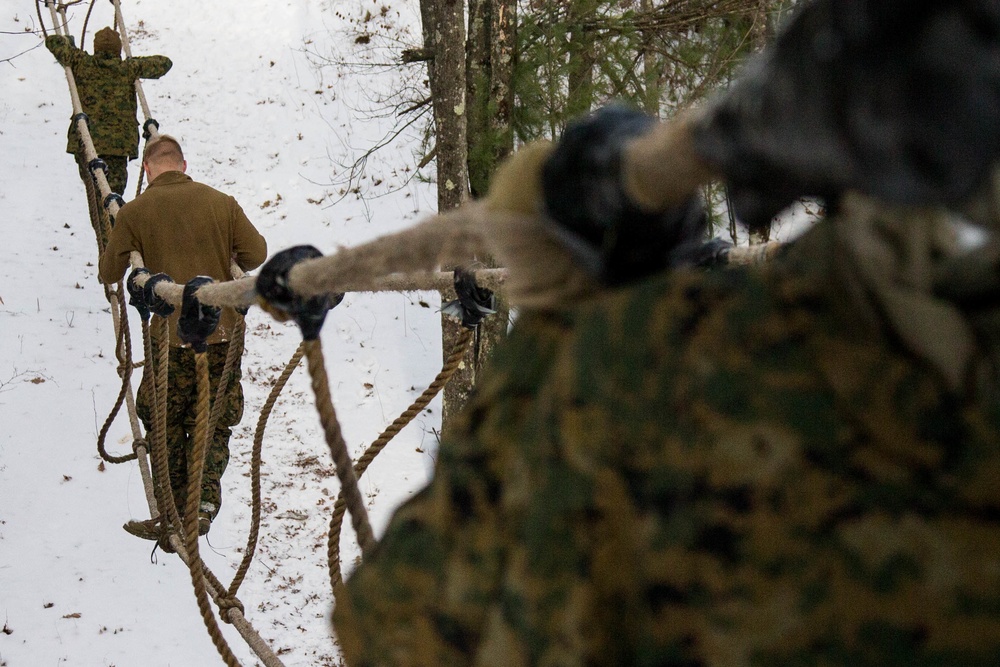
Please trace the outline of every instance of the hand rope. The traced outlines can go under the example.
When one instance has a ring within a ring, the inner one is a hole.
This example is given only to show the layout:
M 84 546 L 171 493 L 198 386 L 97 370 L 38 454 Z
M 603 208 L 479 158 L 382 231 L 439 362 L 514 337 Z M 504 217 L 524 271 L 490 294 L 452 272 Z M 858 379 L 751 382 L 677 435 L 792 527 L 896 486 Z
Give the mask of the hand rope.
M 209 435 L 208 430 L 210 407 L 210 389 L 209 366 L 207 352 L 195 352 L 197 382 L 197 412 L 193 448 L 189 455 L 187 484 L 183 522 L 183 535 L 186 549 L 190 560 L 188 564 L 198 606 L 207 630 L 218 652 L 229 667 L 242 667 L 222 634 L 209 603 L 198 543 L 198 511 L 201 494 L 201 485 Z
M 137 79 L 133 82 L 143 114 L 144 120 L 144 137 L 147 133 L 150 138 L 158 138 L 158 124 L 154 126 L 149 123 L 152 119 L 142 85 L 140 79 Z M 119 0 L 112 0 L 114 7 L 117 28 L 121 38 L 123 50 L 128 58 L 132 57 L 131 49 Z
M 348 450 L 332 402 L 329 387 L 329 380 L 326 372 L 321 339 L 303 340 L 303 346 L 321 423 L 335 466 L 347 507 L 351 514 L 352 525 L 356 533 L 363 557 L 367 556 L 375 546 L 374 537 Z
M 105 441 L 110 428 L 124 402 L 126 396 L 130 391 L 130 382 L 133 366 L 131 355 L 131 338 L 127 323 L 127 306 L 119 291 L 112 293 L 106 287 L 106 297 L 113 307 L 117 304 L 119 308 L 119 318 L 123 325 L 119 329 L 119 340 L 116 344 L 116 355 L 119 362 L 119 370 L 122 380 L 121 388 L 111 411 L 101 428 L 97 440 L 97 446 L 99 454 L 104 461 L 117 464 L 133 460 L 138 456 L 134 450 L 131 454 L 120 456 L 115 456 L 108 454 L 105 448 Z M 120 348 L 124 345 L 124 351 Z
M 461 364 L 474 335 L 473 329 L 463 328 L 451 354 L 446 361 L 442 369 L 426 390 L 395 420 L 382 433 L 366 450 L 354 466 L 356 476 L 360 478 L 377 454 L 408 424 L 431 402 L 452 377 Z M 335 598 L 342 581 L 340 558 L 340 538 L 346 502 L 341 491 L 335 502 L 328 535 L 328 566 L 332 590 Z
M 261 410 L 255 433 L 251 464 L 252 504 L 251 528 L 243 558 L 228 590 L 229 597 L 235 596 L 245 577 L 254 555 L 259 535 L 261 496 L 260 472 L 263 435 L 269 417 L 276 401 L 291 375 L 298 366 L 304 354 L 303 344 L 300 343 L 272 388 Z

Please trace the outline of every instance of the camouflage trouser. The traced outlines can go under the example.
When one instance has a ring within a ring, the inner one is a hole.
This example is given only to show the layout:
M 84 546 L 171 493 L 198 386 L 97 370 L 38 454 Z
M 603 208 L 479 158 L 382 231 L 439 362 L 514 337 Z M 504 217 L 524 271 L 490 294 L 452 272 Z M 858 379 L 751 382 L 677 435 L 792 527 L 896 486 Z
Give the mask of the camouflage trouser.
M 166 438 L 170 472 L 170 484 L 178 510 L 183 510 L 186 494 L 188 454 L 193 449 L 197 410 L 197 377 L 194 351 L 189 348 L 171 347 L 169 354 Z M 240 366 L 236 363 L 229 378 L 225 405 L 207 447 L 202 480 L 201 505 L 211 505 L 213 519 L 221 505 L 221 478 L 228 464 L 231 427 L 239 423 L 243 412 L 243 398 Z M 147 364 L 136 398 L 136 408 L 148 434 L 152 437 L 154 411 L 152 382 L 155 378 L 157 354 L 154 348 L 153 364 Z M 217 387 L 225 366 L 228 343 L 208 345 L 210 385 L 210 403 L 214 405 Z
M 101 221 L 105 213 L 103 198 L 90 171 L 87 161 L 82 151 L 76 154 L 81 179 L 85 186 L 87 193 L 88 206 L 91 220 L 99 239 L 100 247 L 103 248 L 107 241 L 105 232 Z M 127 156 L 115 156 L 104 155 L 99 156 L 108 166 L 107 177 L 108 183 L 112 191 L 123 196 L 127 181 L 127 168 L 128 160 Z

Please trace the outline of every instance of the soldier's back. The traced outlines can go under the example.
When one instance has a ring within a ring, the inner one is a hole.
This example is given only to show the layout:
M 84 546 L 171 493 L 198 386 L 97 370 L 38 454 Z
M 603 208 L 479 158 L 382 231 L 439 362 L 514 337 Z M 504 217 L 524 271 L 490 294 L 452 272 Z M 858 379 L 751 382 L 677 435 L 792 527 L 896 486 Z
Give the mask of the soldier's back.
M 962 398 L 878 327 L 852 318 L 831 253 L 821 253 L 829 226 L 821 225 L 765 271 L 681 272 L 623 289 L 563 315 L 528 314 L 518 322 L 470 404 L 443 441 L 434 482 L 396 514 L 377 553 L 359 568 L 338 600 L 337 629 L 351 663 L 444 664 L 978 665 L 1000 663 L 1000 453 L 995 392 Z

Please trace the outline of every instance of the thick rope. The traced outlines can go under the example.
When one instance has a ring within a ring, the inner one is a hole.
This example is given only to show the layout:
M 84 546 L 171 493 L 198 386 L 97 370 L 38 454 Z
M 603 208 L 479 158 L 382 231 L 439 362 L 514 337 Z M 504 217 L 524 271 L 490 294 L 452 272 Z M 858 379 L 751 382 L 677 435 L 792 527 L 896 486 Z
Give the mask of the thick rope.
M 154 321 L 158 331 L 158 354 L 155 366 L 151 365 L 148 370 L 151 374 L 149 380 L 153 409 L 152 458 L 154 470 L 154 489 L 157 494 L 159 514 L 163 527 L 168 525 L 176 529 L 180 527 L 179 515 L 170 477 L 166 430 L 167 390 L 169 378 L 169 328 L 167 319 L 157 316 Z M 153 360 L 154 354 L 151 337 L 147 328 L 144 332 L 144 342 L 147 359 Z
M 429 235 L 426 243 L 433 245 L 443 242 L 440 234 L 444 232 L 426 224 L 352 248 L 342 248 L 336 254 L 302 261 L 290 269 L 288 278 L 290 290 L 302 297 L 338 292 L 362 292 L 439 291 L 451 288 L 454 280 L 454 272 L 440 272 L 432 269 L 439 264 L 464 264 L 474 256 L 459 253 L 444 255 L 448 261 L 442 263 L 435 259 L 419 262 L 412 255 L 399 269 L 410 273 L 387 273 L 386 264 L 400 256 L 401 249 L 424 233 Z M 216 307 L 247 307 L 256 303 L 256 277 L 250 276 L 201 286 L 195 293 L 199 302 Z M 730 264 L 753 264 L 767 261 L 782 244 L 774 242 L 750 247 L 735 247 L 729 250 L 727 257 Z M 482 269 L 474 272 L 477 285 L 495 290 L 507 282 L 507 269 Z M 155 285 L 156 295 L 178 308 L 182 304 L 183 285 L 163 280 Z M 143 266 L 139 253 L 134 253 L 131 262 L 133 268 Z M 142 286 L 149 276 L 140 276 L 137 281 Z
M 127 57 L 131 58 L 132 56 L 124 19 L 122 14 L 119 0 L 113 0 L 117 27 L 121 38 L 123 49 Z M 142 85 L 140 79 L 135 79 L 134 85 L 143 114 L 145 120 L 149 120 L 151 116 Z M 149 125 L 147 129 L 152 139 L 158 137 L 157 127 Z
M 210 593 L 226 619 L 235 626 L 249 646 L 267 667 L 285 667 L 244 616 L 242 603 L 225 596 L 225 589 L 205 566 L 203 579 L 208 580 Z M 159 505 L 168 505 L 176 517 L 176 507 L 170 490 L 168 463 L 164 468 L 163 478 L 171 498 L 169 502 L 158 503 L 147 454 L 148 442 L 144 439 L 135 408 L 133 393 L 129 384 L 125 394 L 133 436 L 134 448 L 151 516 L 159 516 Z M 85 180 L 88 198 L 92 197 L 98 204 L 99 220 L 91 220 L 98 242 L 98 250 L 102 253 L 101 230 L 109 232 L 110 217 L 117 214 L 120 205 L 113 199 L 107 207 L 103 207 L 104 198 L 112 193 L 103 170 L 96 170 L 89 182 Z M 82 116 L 82 107 L 71 68 L 64 67 L 78 132 L 83 146 L 84 158 L 88 163 L 98 157 L 86 123 Z M 55 34 L 68 36 L 65 4 L 59 6 L 59 15 L 53 0 L 43 0 L 49 10 Z M 178 535 L 170 535 L 170 543 L 184 562 L 188 562 L 186 550 Z M 121 340 L 120 310 L 112 306 L 111 311 L 117 340 Z M 151 121 L 140 82 L 136 80 L 137 92 L 143 103 L 143 111 L 147 121 Z M 36 9 L 43 35 L 48 37 L 41 11 L 41 0 L 37 0 Z M 115 1 L 117 22 L 123 27 L 119 5 Z M 156 128 L 150 124 L 147 129 L 151 136 L 156 136 Z M 141 192 L 142 180 L 141 175 L 137 192 Z M 127 44 L 127 36 L 123 34 L 123 46 Z M 148 338 L 148 331 L 144 331 L 144 339 Z M 165 371 L 167 364 L 165 359 L 162 367 Z M 241 270 L 233 274 L 243 276 Z M 118 292 L 122 292 L 120 282 Z M 110 294 L 105 295 L 111 301 Z
M 440 372 L 426 390 L 395 420 L 384 431 L 366 450 L 354 466 L 356 476 L 360 478 L 377 454 L 408 424 L 431 402 L 452 377 L 463 361 L 466 352 L 473 338 L 473 330 L 463 328 L 450 356 Z M 328 535 L 328 566 L 332 590 L 335 598 L 342 581 L 342 575 L 340 561 L 340 538 L 345 508 L 344 494 L 340 492 L 335 503 Z
M 304 353 L 303 344 L 300 343 L 272 388 L 261 410 L 255 433 L 251 464 L 252 504 L 251 528 L 243 558 L 228 590 L 229 597 L 235 596 L 247 573 L 254 555 L 259 535 L 261 498 L 260 468 L 263 437 L 267 422 L 277 398 L 301 360 Z
M 197 380 L 197 412 L 193 448 L 189 455 L 188 474 L 183 522 L 183 533 L 186 551 L 190 559 L 189 568 L 198 606 L 207 630 L 218 652 L 229 667 L 240 667 L 240 664 L 223 636 L 211 608 L 198 547 L 198 512 L 205 457 L 207 449 L 210 406 L 210 390 L 209 365 L 206 352 L 196 352 L 195 357 Z
M 233 369 L 240 359 L 244 350 L 245 320 L 241 315 L 237 321 L 235 329 L 227 347 L 227 355 L 223 370 L 218 381 L 208 426 L 208 434 L 214 434 L 216 428 L 226 401 L 228 390 L 233 374 Z
M 352 523 L 364 558 L 368 555 L 375 546 L 375 541 L 346 443 L 343 437 L 332 402 L 320 339 L 305 340 L 303 344 L 317 407 L 327 443 L 331 453 L 341 485 L 341 492 L 346 500 L 347 507 L 351 514 Z
M 118 328 L 119 340 L 116 344 L 116 353 L 119 363 L 119 370 L 122 380 L 121 388 L 113 407 L 98 434 L 97 445 L 99 454 L 103 460 L 114 464 L 127 462 L 137 458 L 136 452 L 127 455 L 115 456 L 108 454 L 105 448 L 106 438 L 111 426 L 124 402 L 126 395 L 131 391 L 130 382 L 133 366 L 131 355 L 131 337 L 127 324 L 127 306 L 120 292 L 114 292 L 114 297 L 106 288 L 106 298 L 117 303 L 119 307 L 121 327 Z M 124 350 L 121 349 L 124 344 Z

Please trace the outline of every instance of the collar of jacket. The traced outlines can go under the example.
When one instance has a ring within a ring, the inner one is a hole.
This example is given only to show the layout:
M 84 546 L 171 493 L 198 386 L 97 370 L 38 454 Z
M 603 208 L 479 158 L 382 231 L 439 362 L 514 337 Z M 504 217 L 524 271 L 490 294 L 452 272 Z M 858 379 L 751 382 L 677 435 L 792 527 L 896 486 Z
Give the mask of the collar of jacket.
M 191 177 L 180 171 L 168 171 L 159 175 L 149 184 L 149 188 L 165 185 L 169 185 L 186 182 L 189 182 L 193 180 Z

